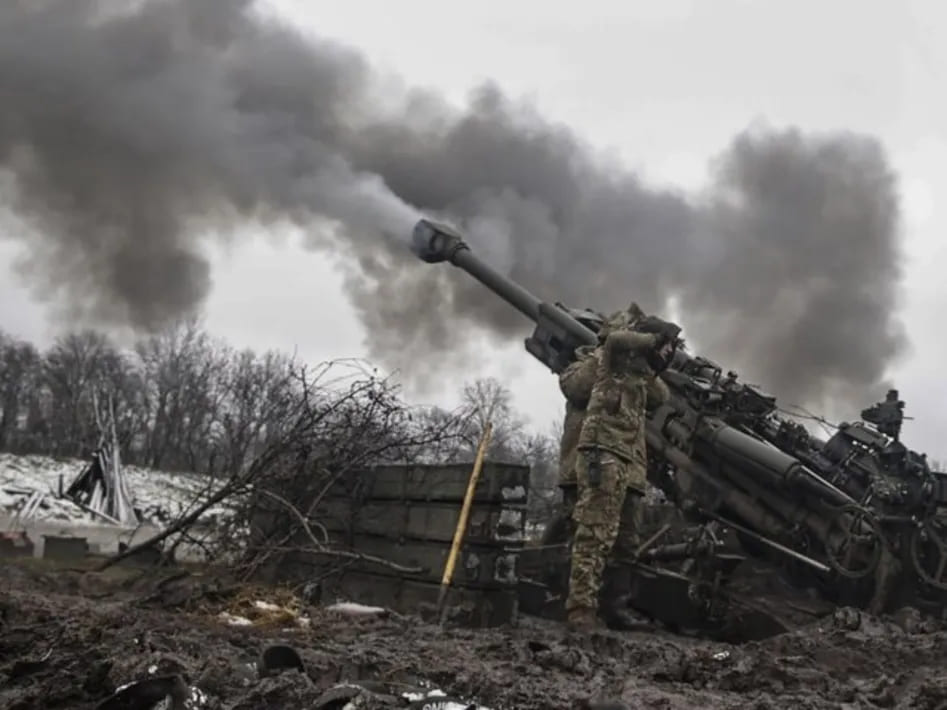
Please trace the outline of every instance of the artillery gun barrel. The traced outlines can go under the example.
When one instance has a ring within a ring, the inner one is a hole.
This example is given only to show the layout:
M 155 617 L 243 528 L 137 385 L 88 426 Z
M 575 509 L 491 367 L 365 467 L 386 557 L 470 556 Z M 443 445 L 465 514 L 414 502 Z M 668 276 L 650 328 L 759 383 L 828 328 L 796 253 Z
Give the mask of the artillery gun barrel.
M 422 218 L 415 226 L 412 236 L 412 251 L 422 260 L 428 263 L 448 262 L 468 273 L 535 323 L 542 317 L 546 317 L 567 332 L 578 342 L 590 345 L 597 344 L 598 338 L 595 332 L 580 323 L 556 306 L 543 302 L 523 287 L 501 274 L 474 255 L 460 234 L 451 227 Z
M 792 485 L 796 485 L 836 505 L 847 505 L 855 502 L 850 496 L 807 469 L 797 458 L 791 456 L 771 445 L 725 424 L 720 423 L 708 439 L 715 452 L 725 461 L 741 469 L 756 471 L 759 475 L 770 476 Z
M 753 497 L 737 487 L 713 474 L 706 466 L 690 457 L 686 453 L 663 438 L 651 425 L 646 428 L 646 440 L 650 449 L 659 453 L 677 469 L 684 471 L 701 480 L 704 486 L 712 488 L 721 505 L 752 525 L 757 529 L 774 536 L 785 534 L 787 529 L 784 521 L 756 502 Z
M 796 486 L 835 505 L 851 504 L 855 502 L 851 497 L 808 469 L 795 458 L 768 444 L 717 419 L 707 418 L 693 432 L 682 422 L 670 418 L 664 423 L 662 434 L 670 434 L 671 440 L 679 442 L 691 441 L 708 456 L 740 471 L 751 472 L 767 484 Z

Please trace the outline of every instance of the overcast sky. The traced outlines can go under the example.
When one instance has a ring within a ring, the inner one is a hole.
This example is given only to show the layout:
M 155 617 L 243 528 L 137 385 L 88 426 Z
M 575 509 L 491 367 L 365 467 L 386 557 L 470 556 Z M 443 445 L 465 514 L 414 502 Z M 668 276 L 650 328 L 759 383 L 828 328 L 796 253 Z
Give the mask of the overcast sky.
M 306 0 L 271 0 L 270 7 L 308 32 L 337 39 L 361 49 L 380 70 L 400 76 L 407 84 L 435 88 L 459 104 L 473 86 L 489 78 L 512 94 L 530 99 L 548 119 L 561 121 L 653 182 L 698 189 L 706 178 L 707 162 L 754 120 L 811 130 L 851 129 L 880 137 L 899 175 L 904 209 L 903 242 L 908 259 L 903 316 L 913 349 L 891 372 L 914 420 L 905 425 L 905 439 L 934 458 L 947 458 L 944 365 L 947 360 L 947 341 L 943 336 L 947 215 L 937 206 L 947 187 L 946 6 L 939 2 L 757 0 L 609 2 L 591 0 L 581 3 L 483 0 L 464 4 L 414 0 L 317 3 Z M 324 255 L 302 249 L 299 234 L 261 234 L 248 231 L 214 256 L 213 288 L 206 311 L 208 329 L 238 345 L 295 351 L 309 361 L 364 355 L 362 326 L 342 294 L 340 272 Z M 520 409 L 542 428 L 561 416 L 562 402 L 555 379 L 527 354 L 519 340 L 503 351 L 485 345 L 482 371 L 464 370 L 456 380 L 437 383 L 442 395 L 426 395 L 451 404 L 463 378 L 493 374 L 512 386 Z M 0 241 L 0 327 L 45 346 L 57 328 L 14 267 L 19 245 Z M 538 296 L 556 301 L 555 283 Z M 885 393 L 866 392 L 865 407 Z

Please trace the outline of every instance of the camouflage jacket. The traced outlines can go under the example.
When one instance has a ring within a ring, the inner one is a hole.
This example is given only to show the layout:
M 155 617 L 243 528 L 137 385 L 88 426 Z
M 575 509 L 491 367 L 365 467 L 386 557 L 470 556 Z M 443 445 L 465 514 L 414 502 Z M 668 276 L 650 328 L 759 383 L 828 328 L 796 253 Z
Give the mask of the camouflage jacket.
M 571 402 L 567 400 L 565 408 L 562 436 L 560 443 L 559 466 L 559 486 L 575 485 L 577 481 L 576 468 L 577 448 L 585 413 L 585 408 L 579 408 Z
M 580 347 L 576 352 L 577 360 L 567 367 L 559 376 L 559 386 L 566 400 L 562 437 L 560 442 L 559 473 L 559 485 L 574 485 L 576 481 L 575 467 L 579 437 L 595 377 L 596 370 L 595 347 Z
M 646 463 L 644 419 L 649 402 L 649 388 L 652 395 L 652 405 L 667 397 L 666 387 L 657 378 L 643 357 L 643 351 L 656 345 L 656 335 L 623 330 L 611 333 L 597 351 L 595 376 L 578 445 L 578 450 L 597 449 L 611 453 L 637 468 L 643 469 Z M 643 480 L 634 484 L 643 487 Z
M 582 347 L 577 350 L 577 360 L 564 370 L 559 377 L 560 389 L 566 399 L 566 407 L 562 438 L 560 445 L 560 478 L 559 485 L 568 485 L 576 483 L 575 465 L 579 442 L 588 407 L 602 364 L 602 349 L 590 347 Z M 646 408 L 650 410 L 666 402 L 669 396 L 668 387 L 659 377 L 649 374 L 646 378 Z

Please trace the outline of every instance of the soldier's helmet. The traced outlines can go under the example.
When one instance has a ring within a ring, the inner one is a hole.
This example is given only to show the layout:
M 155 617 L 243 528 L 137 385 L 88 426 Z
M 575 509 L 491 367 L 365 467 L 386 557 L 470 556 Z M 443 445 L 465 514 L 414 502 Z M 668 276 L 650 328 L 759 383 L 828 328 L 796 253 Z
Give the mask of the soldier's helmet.
M 652 315 L 640 319 L 635 325 L 635 330 L 646 333 L 653 333 L 663 335 L 666 340 L 674 342 L 678 341 L 682 330 L 680 326 L 674 323 Z
M 678 348 L 682 346 L 683 341 L 680 337 L 681 327 L 673 322 L 667 321 L 656 316 L 645 316 L 636 323 L 634 327 L 638 332 L 653 333 L 663 336 L 663 342 L 661 346 L 653 350 L 646 355 L 649 364 L 656 373 L 664 371 L 671 363 Z
M 631 302 L 625 312 L 630 316 L 631 320 L 635 322 L 647 316 L 637 303 Z
M 605 318 L 599 332 L 600 340 L 603 340 L 610 333 L 619 330 L 623 330 L 631 328 L 646 315 L 636 303 L 632 302 L 626 309 L 617 311 Z

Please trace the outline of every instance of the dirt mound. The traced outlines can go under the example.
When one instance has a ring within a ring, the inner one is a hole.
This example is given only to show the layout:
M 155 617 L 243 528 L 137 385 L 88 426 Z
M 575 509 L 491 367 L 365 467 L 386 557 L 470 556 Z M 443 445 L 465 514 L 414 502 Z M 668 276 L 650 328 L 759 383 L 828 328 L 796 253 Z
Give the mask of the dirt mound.
M 489 709 L 580 708 L 590 699 L 622 700 L 628 708 L 860 708 L 883 707 L 938 708 L 947 702 L 947 632 L 909 610 L 884 621 L 843 609 L 822 623 L 769 640 L 737 646 L 653 633 L 575 635 L 554 624 L 526 618 L 514 629 L 487 630 L 442 629 L 394 614 L 340 612 L 293 603 L 280 591 L 239 587 L 219 578 L 134 573 L 97 575 L 5 564 L 0 571 L 0 707 L 13 709 L 95 708 L 123 685 L 142 679 L 180 676 L 190 695 L 181 707 L 249 710 L 259 708 L 340 708 L 360 694 L 359 707 L 420 707 L 439 698 L 427 697 L 432 689 Z M 282 644 L 296 651 L 303 667 L 268 671 L 261 661 L 265 649 Z

